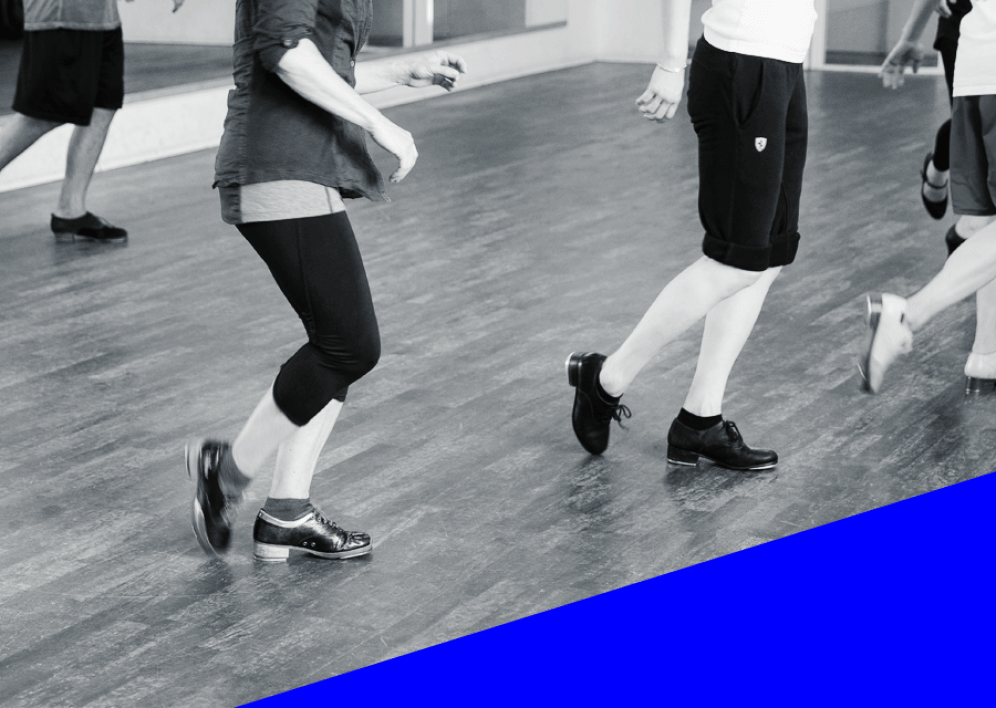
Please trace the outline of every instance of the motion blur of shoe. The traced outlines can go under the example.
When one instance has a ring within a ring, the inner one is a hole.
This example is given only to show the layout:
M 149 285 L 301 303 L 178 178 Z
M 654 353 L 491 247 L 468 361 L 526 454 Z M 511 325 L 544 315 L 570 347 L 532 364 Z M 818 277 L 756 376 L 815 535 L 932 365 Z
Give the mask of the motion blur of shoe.
M 858 366 L 862 376 L 862 388 L 867 392 L 875 394 L 880 390 L 885 373 L 899 356 L 911 352 L 912 346 L 913 334 L 905 318 L 906 299 L 887 293 L 867 295 L 866 306 L 866 319 L 869 329 L 869 336 L 865 354 Z

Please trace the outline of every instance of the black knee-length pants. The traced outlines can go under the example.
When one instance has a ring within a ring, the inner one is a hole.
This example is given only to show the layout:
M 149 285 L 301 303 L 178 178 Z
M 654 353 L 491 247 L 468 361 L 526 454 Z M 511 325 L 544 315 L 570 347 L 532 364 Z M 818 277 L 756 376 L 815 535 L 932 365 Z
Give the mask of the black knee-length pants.
M 344 400 L 349 385 L 370 371 L 381 356 L 379 332 L 364 266 L 348 217 L 342 213 L 322 216 L 242 224 L 237 227 L 267 265 L 281 290 L 302 321 L 309 339 L 282 367 L 274 384 L 274 397 L 277 405 L 292 422 L 303 426 L 333 399 Z

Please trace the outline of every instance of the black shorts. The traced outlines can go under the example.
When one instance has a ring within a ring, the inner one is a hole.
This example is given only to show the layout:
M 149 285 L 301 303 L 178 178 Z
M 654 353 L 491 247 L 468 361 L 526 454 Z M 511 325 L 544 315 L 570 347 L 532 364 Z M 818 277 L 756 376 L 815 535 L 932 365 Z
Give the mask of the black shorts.
M 84 30 L 60 29 L 25 32 L 13 110 L 26 116 L 51 122 L 89 125 L 94 107 L 115 110 L 122 107 L 124 93 L 124 53 L 121 27 L 111 30 Z
M 954 213 L 958 215 L 989 216 L 996 215 L 996 95 L 955 97 L 951 121 L 951 159 L 950 188 Z
M 798 223 L 802 181 L 807 149 L 808 119 L 802 64 L 728 52 L 713 47 L 702 37 L 697 44 L 690 70 L 687 108 L 699 140 L 699 213 L 706 232 L 702 251 L 713 260 L 744 270 L 759 271 L 793 262 L 799 243 Z

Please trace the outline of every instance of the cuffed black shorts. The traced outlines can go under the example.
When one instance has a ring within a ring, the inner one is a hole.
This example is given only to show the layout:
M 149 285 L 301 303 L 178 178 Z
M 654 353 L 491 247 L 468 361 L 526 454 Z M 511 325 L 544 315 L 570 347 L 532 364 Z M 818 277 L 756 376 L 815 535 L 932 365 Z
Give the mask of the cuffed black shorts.
M 952 111 L 950 188 L 954 213 L 960 215 L 989 216 L 996 215 L 996 95 L 955 97 Z
M 94 107 L 117 111 L 122 106 L 124 93 L 124 53 L 121 27 L 111 30 L 84 30 L 60 29 L 25 32 L 22 55 L 13 107 L 15 111 L 29 117 L 53 122 L 89 125 Z
M 716 49 L 702 38 L 697 45 L 690 68 L 687 108 L 699 140 L 699 213 L 706 232 L 702 251 L 712 259 L 743 270 L 760 271 L 792 263 L 797 253 L 799 208 L 807 146 L 808 120 L 802 65 Z

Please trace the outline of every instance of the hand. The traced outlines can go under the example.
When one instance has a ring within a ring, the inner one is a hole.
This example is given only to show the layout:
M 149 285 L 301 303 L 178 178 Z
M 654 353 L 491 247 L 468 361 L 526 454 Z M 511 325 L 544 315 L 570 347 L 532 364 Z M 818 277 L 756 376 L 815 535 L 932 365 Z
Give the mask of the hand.
M 458 56 L 449 54 L 444 51 L 436 51 L 430 55 L 413 60 L 402 69 L 402 84 L 407 86 L 420 88 L 435 85 L 441 86 L 448 91 L 452 91 L 459 79 L 460 75 L 466 73 L 467 67 L 465 60 Z
M 950 18 L 952 15 L 952 11 L 950 5 L 955 4 L 958 0 L 938 0 L 938 5 L 936 9 L 937 13 L 946 18 Z
M 637 106 L 647 119 L 662 123 L 673 118 L 679 105 L 684 87 L 684 72 L 668 72 L 658 66 L 653 73 L 647 89 L 636 101 Z
M 400 166 L 390 177 L 391 183 L 398 183 L 406 176 L 415 165 L 418 155 L 412 135 L 407 131 L 383 117 L 370 131 L 371 137 L 379 146 L 397 157 Z
M 917 72 L 923 59 L 923 52 L 918 43 L 905 40 L 900 40 L 887 57 L 880 70 L 879 75 L 885 88 L 897 89 L 904 84 L 904 72 L 907 64 L 911 65 L 913 74 Z

